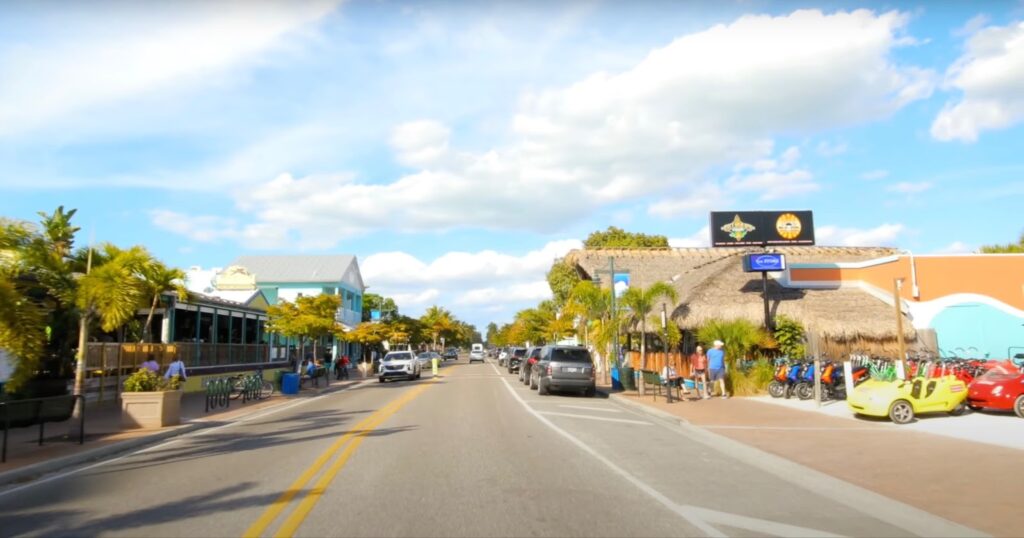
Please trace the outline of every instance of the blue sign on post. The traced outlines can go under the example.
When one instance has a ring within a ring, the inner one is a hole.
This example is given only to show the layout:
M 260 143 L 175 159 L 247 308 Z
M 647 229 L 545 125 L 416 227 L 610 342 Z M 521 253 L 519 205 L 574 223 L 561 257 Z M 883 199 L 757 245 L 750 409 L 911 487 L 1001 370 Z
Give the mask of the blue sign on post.
M 370 315 L 371 313 L 371 321 L 380 321 L 381 319 L 381 310 L 371 310 Z
M 745 272 L 783 271 L 786 269 L 785 255 L 778 253 L 756 253 L 754 254 L 748 254 L 743 257 L 743 268 Z
M 613 276 L 613 286 L 616 297 L 621 297 L 630 286 L 630 273 L 615 273 Z

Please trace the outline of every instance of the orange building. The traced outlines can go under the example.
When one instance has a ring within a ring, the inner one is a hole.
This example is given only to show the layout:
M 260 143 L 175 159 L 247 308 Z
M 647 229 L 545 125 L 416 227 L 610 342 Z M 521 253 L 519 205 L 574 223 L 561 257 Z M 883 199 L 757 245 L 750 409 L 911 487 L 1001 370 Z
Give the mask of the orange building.
M 897 279 L 901 279 L 899 293 L 904 311 L 918 331 L 930 329 L 935 331 L 939 354 L 946 355 L 1004 358 L 1024 351 L 1024 254 L 984 254 L 915 256 L 907 254 L 889 256 L 866 261 L 842 263 L 793 263 L 778 281 L 785 287 L 801 289 L 836 289 L 850 287 L 858 288 L 891 305 Z

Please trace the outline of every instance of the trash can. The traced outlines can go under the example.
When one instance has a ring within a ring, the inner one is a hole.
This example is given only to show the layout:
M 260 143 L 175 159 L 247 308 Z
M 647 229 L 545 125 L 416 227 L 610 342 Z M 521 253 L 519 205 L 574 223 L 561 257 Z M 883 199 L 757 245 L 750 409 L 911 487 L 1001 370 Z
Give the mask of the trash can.
M 620 379 L 619 374 L 619 368 L 611 368 L 610 373 L 611 381 L 613 390 L 623 390 L 623 386 Z
M 281 389 L 282 394 L 292 395 L 299 393 L 299 383 L 300 381 L 299 374 L 293 373 L 287 373 L 282 376 Z
M 624 390 L 636 390 L 636 386 L 634 377 L 635 375 L 635 370 L 629 366 L 623 366 L 619 368 L 619 376 Z

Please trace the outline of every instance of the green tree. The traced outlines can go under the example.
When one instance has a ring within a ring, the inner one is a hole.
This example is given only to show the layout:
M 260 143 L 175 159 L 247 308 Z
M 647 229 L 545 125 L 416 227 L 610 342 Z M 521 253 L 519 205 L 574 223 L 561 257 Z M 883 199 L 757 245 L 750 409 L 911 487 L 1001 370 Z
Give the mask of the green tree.
M 579 320 L 579 327 L 584 345 L 591 346 L 590 327 L 593 322 L 602 318 L 608 314 L 610 309 L 610 294 L 603 291 L 591 280 L 582 280 L 573 287 L 563 310 L 564 314 Z
M 630 287 L 622 296 L 621 305 L 629 311 L 628 318 L 632 325 L 640 324 L 641 340 L 641 369 L 646 369 L 646 350 L 647 320 L 654 308 L 655 304 L 661 300 L 670 301 L 673 305 L 677 300 L 677 292 L 670 284 L 663 282 L 657 282 L 646 288 Z M 644 391 L 641 383 L 641 393 Z
M 774 321 L 775 328 L 773 336 L 778 345 L 779 351 L 791 358 L 798 359 L 804 358 L 806 354 L 805 341 L 805 333 L 804 329 L 800 323 L 784 315 L 778 315 Z
M 393 328 L 386 324 L 369 322 L 362 322 L 353 329 L 345 334 L 344 339 L 347 341 L 360 344 L 363 355 L 363 361 L 365 362 L 367 358 L 367 354 L 370 350 L 379 348 L 383 341 L 393 336 L 394 333 Z
M 980 253 L 988 253 L 992 254 L 997 253 L 1010 253 L 1019 254 L 1024 253 L 1024 232 L 1022 232 L 1017 242 L 1000 245 L 999 244 L 993 245 L 985 245 L 980 248 Z
M 745 319 L 736 319 L 731 321 L 717 320 L 710 320 L 700 327 L 697 332 L 697 338 L 706 348 L 710 348 L 715 340 L 721 340 L 724 344 L 727 367 L 735 372 L 737 363 L 741 358 L 748 357 L 757 345 L 766 340 L 766 333 L 763 328 Z
M 486 341 L 491 345 L 501 345 L 497 343 L 498 327 L 496 323 L 490 322 L 486 327 Z
M 443 336 L 451 335 L 452 331 L 456 328 L 455 321 L 456 321 L 450 312 L 442 307 L 434 305 L 427 309 L 420 319 L 424 326 L 429 332 L 432 339 L 432 349 L 436 350 L 438 346 L 438 339 Z
M 341 304 L 341 299 L 338 295 L 323 294 L 312 296 L 299 296 L 295 303 L 283 301 L 268 308 L 267 331 L 298 340 L 300 351 L 300 356 L 304 356 L 306 344 L 311 343 L 313 347 L 313 356 L 317 356 L 319 342 L 329 336 L 345 340 L 345 331 L 336 319 L 336 314 Z
M 388 297 L 384 297 L 378 294 L 368 292 L 363 295 L 362 312 L 362 321 L 372 321 L 371 310 L 381 310 L 381 320 L 387 320 L 395 319 L 399 317 L 399 310 L 396 303 L 393 298 Z
M 629 232 L 610 225 L 607 230 L 592 232 L 584 242 L 584 248 L 589 249 L 614 248 L 624 249 L 637 248 L 655 248 L 668 249 L 669 245 L 667 237 L 662 235 L 651 235 L 640 233 Z
M 171 268 L 156 259 L 151 259 L 141 267 L 141 283 L 144 299 L 149 299 L 148 312 L 142 332 L 142 342 L 152 340 L 151 327 L 155 310 L 159 305 L 160 297 L 166 292 L 174 292 L 180 301 L 188 298 L 188 292 L 184 282 L 186 277 L 185 272 L 177 268 Z
M 558 260 L 552 266 L 546 275 L 547 280 L 555 303 L 560 306 L 564 305 L 568 299 L 574 286 L 581 280 L 574 265 L 563 260 Z

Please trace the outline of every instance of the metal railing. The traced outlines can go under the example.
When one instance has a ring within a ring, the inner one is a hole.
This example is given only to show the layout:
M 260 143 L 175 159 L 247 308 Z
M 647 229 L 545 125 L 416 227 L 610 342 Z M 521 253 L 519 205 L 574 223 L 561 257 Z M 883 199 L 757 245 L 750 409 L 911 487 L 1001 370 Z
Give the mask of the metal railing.
M 66 395 L 51 397 L 0 401 L 0 414 L 4 430 L 0 463 L 6 462 L 8 439 L 8 433 L 10 429 L 35 425 L 39 425 L 38 445 L 42 447 L 44 436 L 44 427 L 46 422 L 61 422 L 72 417 L 73 412 L 76 401 L 81 407 L 79 430 L 79 444 L 84 444 L 85 401 L 83 395 Z

